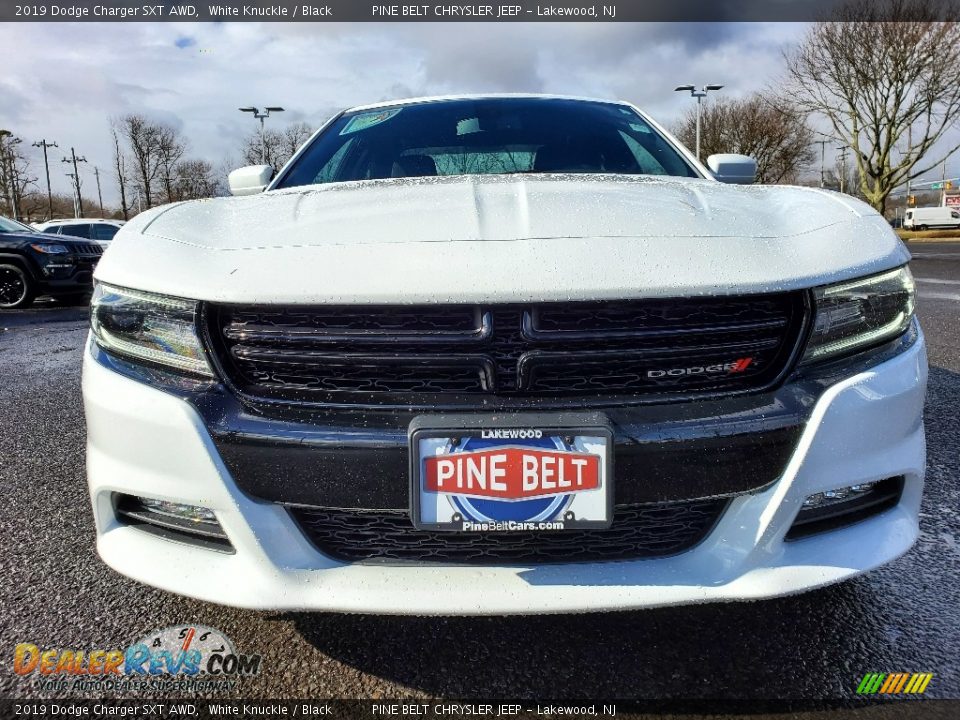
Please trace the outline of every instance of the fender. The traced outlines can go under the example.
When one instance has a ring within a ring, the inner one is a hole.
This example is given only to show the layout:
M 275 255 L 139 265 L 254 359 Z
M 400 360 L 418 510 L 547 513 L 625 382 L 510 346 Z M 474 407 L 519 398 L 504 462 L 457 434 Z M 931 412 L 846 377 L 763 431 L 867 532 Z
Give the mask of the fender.
M 41 282 L 42 278 L 39 273 L 35 262 L 25 254 L 21 254 L 7 251 L 5 252 L 0 252 L 0 262 L 11 260 L 15 260 L 21 266 L 30 274 L 32 280 L 36 282 Z

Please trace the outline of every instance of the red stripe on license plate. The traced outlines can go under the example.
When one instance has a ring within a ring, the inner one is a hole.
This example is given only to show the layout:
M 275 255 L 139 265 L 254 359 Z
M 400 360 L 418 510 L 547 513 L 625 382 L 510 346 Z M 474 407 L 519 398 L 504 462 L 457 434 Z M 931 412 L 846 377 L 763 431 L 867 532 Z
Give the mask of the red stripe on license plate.
M 427 491 L 451 494 L 508 499 L 519 499 L 596 489 L 600 487 L 600 457 L 590 454 L 523 448 L 499 448 L 442 456 L 431 456 L 424 459 L 424 486 Z

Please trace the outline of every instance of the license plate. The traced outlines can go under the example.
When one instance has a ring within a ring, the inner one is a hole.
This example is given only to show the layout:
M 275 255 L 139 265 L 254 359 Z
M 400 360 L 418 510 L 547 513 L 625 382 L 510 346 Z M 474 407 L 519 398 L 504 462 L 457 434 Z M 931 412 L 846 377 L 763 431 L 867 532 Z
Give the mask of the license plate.
M 541 415 L 479 418 L 472 416 L 419 417 L 410 425 L 411 509 L 413 524 L 420 529 L 473 533 L 496 532 L 544 532 L 609 527 L 612 517 L 612 430 L 603 416 L 578 414 L 553 417 Z

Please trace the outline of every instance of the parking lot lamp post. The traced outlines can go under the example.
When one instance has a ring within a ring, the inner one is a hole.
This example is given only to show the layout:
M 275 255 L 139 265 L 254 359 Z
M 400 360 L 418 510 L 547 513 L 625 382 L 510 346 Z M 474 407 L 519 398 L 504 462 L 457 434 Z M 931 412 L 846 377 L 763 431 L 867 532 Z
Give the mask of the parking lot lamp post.
M 260 133 L 261 149 L 260 158 L 261 164 L 266 164 L 266 155 L 265 132 L 264 119 L 270 116 L 271 112 L 283 112 L 285 108 L 274 106 L 264 108 L 263 112 L 254 106 L 238 108 L 242 112 L 247 112 L 252 113 L 255 119 L 259 119 L 260 123 Z
M 708 92 L 722 89 L 724 85 L 714 84 L 707 84 L 698 89 L 692 84 L 677 86 L 674 91 L 689 91 L 691 96 L 697 99 L 696 124 L 696 159 L 700 161 L 701 129 L 702 99 L 706 97 Z

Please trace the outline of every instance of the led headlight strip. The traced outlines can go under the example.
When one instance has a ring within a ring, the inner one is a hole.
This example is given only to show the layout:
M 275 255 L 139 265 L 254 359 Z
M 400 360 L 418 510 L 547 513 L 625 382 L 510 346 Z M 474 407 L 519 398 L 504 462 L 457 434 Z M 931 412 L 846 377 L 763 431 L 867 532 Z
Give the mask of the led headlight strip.
M 848 281 L 815 289 L 815 323 L 804 357 L 804 361 L 821 360 L 846 354 L 899 337 L 909 328 L 914 316 L 915 291 L 913 278 L 908 268 L 905 266 L 894 270 L 852 281 Z
M 196 330 L 198 302 L 97 283 L 91 303 L 91 327 L 97 343 L 104 349 L 130 359 L 153 363 L 200 376 L 213 377 L 212 372 Z

